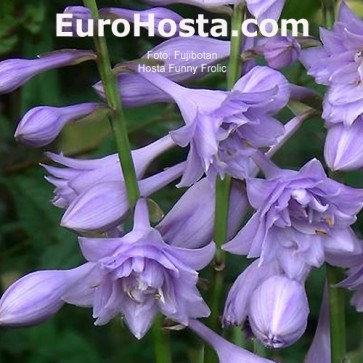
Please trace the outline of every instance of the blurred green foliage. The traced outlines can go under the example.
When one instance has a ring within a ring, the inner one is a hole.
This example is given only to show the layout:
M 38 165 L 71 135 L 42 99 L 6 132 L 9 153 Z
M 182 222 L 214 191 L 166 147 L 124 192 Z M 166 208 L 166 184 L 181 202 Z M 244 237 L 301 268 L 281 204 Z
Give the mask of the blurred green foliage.
M 46 162 L 42 150 L 30 150 L 16 143 L 12 136 L 18 121 L 26 110 L 37 105 L 64 105 L 98 99 L 90 87 L 98 80 L 95 64 L 83 64 L 75 67 L 48 72 L 33 79 L 18 91 L 0 97 L 0 278 L 2 291 L 17 278 L 27 272 L 39 269 L 72 267 L 82 261 L 75 234 L 58 227 L 62 211 L 51 205 L 52 188 L 44 179 L 44 170 L 37 164 Z M 0 329 L 0 362 L 39 363 L 114 363 L 118 362 L 137 363 L 154 360 L 151 333 L 141 342 L 136 341 L 118 319 L 103 327 L 94 327 L 90 310 L 67 306 L 57 316 L 40 326 L 26 329 Z M 33 57 L 39 53 L 61 48 L 84 48 L 93 47 L 90 39 L 55 38 L 55 14 L 62 11 L 67 5 L 82 5 L 61 0 L 1 0 L 0 5 L 0 59 L 12 57 Z M 106 119 L 91 123 L 67 126 L 59 140 L 49 148 L 54 151 L 89 158 L 113 153 L 115 149 Z M 169 105 L 155 105 L 127 111 L 130 136 L 134 146 L 141 147 L 179 125 L 181 121 L 174 107 Z M 276 156 L 275 161 L 281 166 L 296 168 L 315 156 L 322 161 L 322 149 L 325 133 L 322 120 L 318 118 L 307 122 L 301 130 Z M 307 332 L 298 344 L 280 352 L 264 352 L 278 361 L 289 363 L 302 362 L 314 333 L 321 299 L 324 276 L 324 269 L 314 272 L 308 282 L 308 288 L 311 313 Z M 144 38 L 117 39 L 108 37 L 113 63 L 136 58 L 161 40 Z M 200 343 L 196 337 L 185 331 L 165 333 L 166 342 L 170 336 L 173 363 L 196 362 Z M 318 35 L 320 1 L 316 0 L 287 0 L 284 18 L 307 18 L 311 23 L 311 34 Z M 347 306 L 349 329 L 349 348 L 354 351 L 354 362 L 363 362 L 362 347 L 362 317 Z M 246 260 L 229 255 L 226 276 L 226 291 L 236 277 L 246 265 Z M 284 72 L 291 82 L 316 87 L 299 64 L 295 64 Z M 149 173 L 171 165 L 185 156 L 185 150 L 175 150 L 166 154 L 151 166 Z M 166 212 L 182 191 L 171 188 L 155 194 L 154 198 Z M 195 83 L 199 86 L 221 88 L 225 82 L 223 75 L 215 75 Z M 99 6 L 122 6 L 132 8 L 142 8 L 142 4 L 136 4 L 132 1 L 100 0 Z M 347 176 L 347 183 L 357 186 L 363 186 L 362 173 L 352 173 Z M 183 15 L 191 17 L 198 12 L 195 8 L 187 6 L 175 6 Z M 363 13 L 361 2 L 352 0 L 352 4 Z M 285 121 L 293 116 L 287 111 L 280 116 Z M 362 221 L 357 223 L 357 232 L 361 237 Z M 208 277 L 211 271 L 205 271 L 202 277 Z

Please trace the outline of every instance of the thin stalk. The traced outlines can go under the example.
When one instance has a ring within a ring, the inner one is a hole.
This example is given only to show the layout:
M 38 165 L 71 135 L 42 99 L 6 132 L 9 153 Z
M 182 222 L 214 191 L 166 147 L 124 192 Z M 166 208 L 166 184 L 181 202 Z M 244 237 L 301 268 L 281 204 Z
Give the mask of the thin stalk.
M 211 315 L 209 323 L 210 327 L 214 330 L 219 330 L 220 303 L 222 298 L 224 277 L 225 254 L 221 248 L 227 239 L 228 221 L 229 201 L 230 197 L 231 179 L 228 175 L 223 180 L 217 176 L 216 185 L 216 197 L 215 212 L 214 235 L 214 240 L 217 246 L 217 250 L 214 262 L 214 275 L 213 288 L 211 296 Z M 227 88 L 231 90 L 240 76 L 241 64 L 241 54 L 242 36 L 241 25 L 243 20 L 245 7 L 243 3 L 234 6 L 231 28 L 231 45 L 227 77 Z M 212 348 L 206 347 L 205 354 L 205 361 L 208 363 L 218 362 L 218 358 Z
M 169 343 L 167 334 L 163 332 L 162 327 L 162 317 L 158 316 L 155 321 L 153 325 L 152 330 L 154 342 L 154 346 L 155 362 L 158 363 L 171 363 L 171 355 L 169 349 Z
M 128 137 L 126 121 L 116 78 L 113 74 L 106 39 L 103 37 L 99 37 L 97 34 L 93 37 L 98 58 L 98 68 L 103 85 L 107 102 L 111 112 L 109 117 L 115 140 L 125 182 L 130 208 L 133 208 L 140 196 L 135 169 L 132 157 L 130 142 Z M 96 0 L 84 0 L 84 5 L 90 9 L 93 18 L 97 21 L 99 16 Z
M 333 26 L 335 18 L 335 9 L 336 1 L 334 0 L 322 0 L 322 7 L 323 21 L 325 26 L 330 29 Z
M 346 355 L 346 336 L 345 313 L 345 301 L 344 290 L 333 286 L 341 281 L 343 277 L 342 272 L 339 268 L 331 266 L 327 264 L 326 266 L 328 285 L 329 306 L 330 324 L 330 331 L 331 363 L 343 363 Z

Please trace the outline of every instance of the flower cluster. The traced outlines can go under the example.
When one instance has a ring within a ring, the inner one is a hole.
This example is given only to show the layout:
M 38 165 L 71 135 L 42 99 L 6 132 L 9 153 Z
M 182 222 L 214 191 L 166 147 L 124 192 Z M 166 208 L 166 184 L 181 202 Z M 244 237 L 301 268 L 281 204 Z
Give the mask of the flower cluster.
M 47 163 L 42 165 L 49 175 L 45 178 L 55 187 L 52 203 L 65 211 L 60 225 L 79 233 L 79 245 L 85 261 L 81 266 L 68 270 L 39 271 L 26 275 L 9 287 L 0 300 L 0 324 L 4 326 L 27 326 L 37 324 L 55 314 L 65 303 L 92 308 L 96 326 L 106 324 L 114 317 L 121 317 L 136 338 L 141 339 L 150 328 L 157 313 L 191 329 L 215 349 L 221 362 L 270 362 L 230 343 L 196 320 L 210 316 L 210 309 L 198 289 L 198 272 L 208 266 L 215 257 L 215 270 L 223 268 L 222 250 L 255 259 L 238 277 L 229 291 L 222 320 L 224 326 L 236 325 L 271 349 L 293 345 L 305 333 L 310 307 L 304 284 L 311 270 L 325 264 L 349 267 L 349 276 L 340 286 L 356 290 L 353 301 L 359 311 L 363 311 L 362 245 L 352 228 L 363 205 L 363 190 L 347 186 L 328 177 L 320 161 L 314 158 L 298 170 L 280 168 L 269 159 L 314 111 L 310 108 L 305 113 L 298 113 L 285 125 L 279 121 L 279 114 L 293 99 L 301 101 L 314 93 L 290 83 L 280 71 L 299 59 L 318 83 L 328 86 L 323 115 L 328 129 L 325 147 L 325 160 L 332 171 L 363 168 L 363 148 L 358 136 L 363 126 L 363 98 L 361 90 L 363 79 L 363 24 L 343 2 L 333 31 L 321 30 L 322 46 L 304 49 L 297 38 L 280 36 L 269 39 L 248 40 L 239 45 L 238 61 L 246 60 L 229 90 L 216 90 L 186 87 L 184 83 L 204 76 L 202 69 L 205 60 L 175 58 L 175 50 L 194 50 L 217 53 L 217 58 L 206 62 L 212 65 L 229 57 L 232 41 L 195 37 L 189 39 L 175 38 L 164 41 L 141 58 L 117 64 L 110 75 L 123 106 L 132 108 L 155 103 L 174 103 L 180 112 L 183 125 L 146 146 L 130 151 L 124 143 L 117 153 L 97 159 L 81 160 L 50 152 L 45 155 L 58 166 Z M 42 147 L 54 141 L 68 122 L 82 122 L 89 117 L 113 116 L 120 110 L 109 102 L 109 78 L 102 78 L 93 86 L 101 101 L 60 107 L 40 106 L 28 111 L 19 123 L 15 133 L 17 141 L 36 147 Z M 60 50 L 30 60 L 12 59 L 0 62 L 0 93 L 11 92 L 39 73 L 59 67 L 72 65 L 105 56 L 98 48 L 97 52 L 80 50 Z M 169 212 L 154 224 L 150 222 L 149 197 L 171 183 L 187 189 Z M 325 297 L 316 335 L 305 362 L 330 362 L 330 343 L 327 301 Z M 285 0 L 244 0 L 250 15 L 261 21 L 267 18 L 279 19 Z M 179 20 L 181 16 L 161 6 L 141 11 L 113 8 L 100 9 L 99 14 L 105 18 L 127 18 L 138 12 L 143 16 L 152 12 L 159 21 L 167 15 Z M 164 5 L 180 2 L 215 11 L 231 9 L 231 5 L 241 12 L 240 1 L 230 0 L 201 1 L 195 0 L 147 0 L 149 4 Z M 195 73 L 184 71 L 148 72 L 137 66 L 161 52 L 168 55 L 166 64 L 197 67 Z M 186 159 L 152 175 L 146 174 L 152 162 L 175 147 L 188 148 Z M 225 240 L 213 239 L 220 206 L 219 182 L 227 186 Z M 91 11 L 86 7 L 70 6 L 65 11 L 84 21 L 93 17 Z M 130 181 L 133 177 L 138 200 L 130 199 Z M 256 65 L 256 56 L 263 56 L 267 65 Z M 130 152 L 131 171 L 124 158 L 125 153 Z M 132 218 L 133 228 L 128 230 L 127 218 Z

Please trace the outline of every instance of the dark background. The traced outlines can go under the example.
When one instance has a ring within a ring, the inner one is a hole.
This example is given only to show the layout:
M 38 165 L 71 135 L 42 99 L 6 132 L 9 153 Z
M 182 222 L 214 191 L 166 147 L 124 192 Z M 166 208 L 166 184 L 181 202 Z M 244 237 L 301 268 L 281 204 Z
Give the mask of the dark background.
M 75 234 L 59 227 L 62 211 L 51 205 L 52 188 L 44 179 L 45 172 L 38 164 L 45 161 L 43 154 L 46 149 L 78 157 L 95 157 L 115 153 L 115 148 L 107 121 L 99 120 L 85 124 L 67 126 L 55 143 L 45 149 L 33 150 L 24 147 L 14 141 L 13 134 L 18 122 L 27 109 L 40 105 L 62 106 L 98 99 L 91 87 L 98 79 L 95 63 L 89 62 L 76 66 L 48 72 L 34 78 L 18 91 L 0 97 L 0 285 L 2 291 L 17 278 L 28 272 L 40 269 L 71 268 L 82 262 Z M 152 334 L 148 334 L 140 343 L 131 335 L 119 319 L 115 319 L 105 327 L 94 327 L 90 310 L 67 306 L 53 318 L 37 327 L 22 329 L 0 328 L 0 362 L 53 363 L 59 362 L 76 363 L 137 363 L 154 361 Z M 69 5 L 82 5 L 81 2 L 51 1 L 0 0 L 0 60 L 12 57 L 32 58 L 41 53 L 62 48 L 79 48 L 88 49 L 93 47 L 92 39 L 55 38 L 55 15 Z M 140 147 L 161 136 L 182 123 L 174 106 L 166 105 L 155 105 L 127 111 L 130 138 L 134 147 Z M 293 137 L 274 159 L 280 166 L 298 168 L 315 156 L 323 161 L 322 154 L 325 132 L 322 120 L 315 119 L 307 122 L 297 136 Z M 286 363 L 302 362 L 314 334 L 322 292 L 324 268 L 313 272 L 307 283 L 311 312 L 308 329 L 303 338 L 293 347 L 281 351 L 264 353 L 277 360 L 283 357 Z M 138 58 L 161 40 L 143 37 L 118 39 L 109 35 L 108 39 L 113 63 Z M 201 342 L 188 331 L 165 333 L 165 343 L 169 336 L 174 363 L 196 362 Z M 320 2 L 316 0 L 287 0 L 284 18 L 308 18 L 311 24 L 311 33 L 317 36 L 320 19 Z M 362 327 L 362 317 L 348 306 L 348 344 L 350 349 L 355 351 L 355 362 L 363 362 Z M 310 85 L 323 94 L 323 87 L 317 88 L 301 66 L 297 63 L 284 71 L 290 81 L 299 84 Z M 241 258 L 229 257 L 227 266 L 226 291 L 247 263 Z M 159 158 L 147 172 L 152 173 L 181 159 L 186 153 L 182 150 L 174 150 Z M 168 210 L 182 192 L 173 187 L 158 193 L 154 197 L 164 210 Z M 213 75 L 192 84 L 199 87 L 223 88 L 225 84 L 224 75 Z M 132 1 L 99 1 L 99 7 L 114 6 L 143 9 L 145 5 Z M 363 186 L 363 177 L 361 172 L 347 174 L 346 180 L 349 185 Z M 172 7 L 185 16 L 192 17 L 199 11 L 191 6 L 179 5 Z M 363 8 L 361 1 L 350 1 L 363 17 Z M 281 120 L 286 121 L 293 115 L 288 111 L 281 113 Z M 362 236 L 362 221 L 356 224 L 357 233 Z M 211 271 L 206 271 L 201 274 L 207 278 Z

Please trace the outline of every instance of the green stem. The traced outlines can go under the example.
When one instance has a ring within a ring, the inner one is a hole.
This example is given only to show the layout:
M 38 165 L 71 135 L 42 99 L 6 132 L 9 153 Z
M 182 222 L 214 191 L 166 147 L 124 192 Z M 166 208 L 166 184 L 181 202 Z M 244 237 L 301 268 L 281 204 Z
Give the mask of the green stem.
M 344 278 L 342 272 L 339 268 L 331 266 L 327 264 L 326 267 L 327 273 L 329 301 L 330 329 L 331 363 L 340 363 L 344 362 L 346 351 L 346 337 L 345 314 L 345 302 L 344 289 L 333 287 Z
M 153 325 L 152 330 L 154 342 L 154 346 L 155 362 L 158 363 L 170 363 L 171 361 L 171 354 L 170 356 L 168 337 L 163 331 L 162 328 L 162 316 L 158 316 L 155 320 L 154 324 Z
M 327 28 L 331 28 L 333 26 L 335 18 L 335 9 L 336 1 L 334 0 L 322 0 L 322 6 L 323 20 L 324 24 Z
M 106 39 L 95 35 L 94 39 L 96 50 L 98 57 L 98 68 L 103 85 L 108 105 L 111 110 L 109 118 L 115 139 L 118 153 L 125 182 L 130 208 L 133 208 L 140 196 L 139 186 L 138 188 L 137 178 L 131 152 L 131 148 L 127 130 L 127 126 L 116 78 L 112 72 L 112 69 Z M 93 18 L 97 21 L 99 16 L 96 0 L 84 0 L 84 5 L 90 9 Z
M 216 256 L 214 262 L 214 275 L 213 288 L 211 296 L 211 314 L 209 322 L 211 328 L 218 331 L 220 326 L 219 318 L 220 314 L 220 304 L 222 299 L 224 276 L 225 254 L 221 248 L 227 239 L 228 223 L 229 201 L 230 197 L 231 179 L 228 175 L 223 180 L 217 176 L 216 185 L 215 223 L 214 226 L 214 240 L 217 246 Z M 240 76 L 241 64 L 241 54 L 242 36 L 241 25 L 243 20 L 245 7 L 243 3 L 234 6 L 231 28 L 232 32 L 231 37 L 231 46 L 227 78 L 227 87 L 230 91 Z M 206 347 L 205 353 L 206 363 L 218 362 L 218 358 L 212 349 Z

